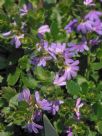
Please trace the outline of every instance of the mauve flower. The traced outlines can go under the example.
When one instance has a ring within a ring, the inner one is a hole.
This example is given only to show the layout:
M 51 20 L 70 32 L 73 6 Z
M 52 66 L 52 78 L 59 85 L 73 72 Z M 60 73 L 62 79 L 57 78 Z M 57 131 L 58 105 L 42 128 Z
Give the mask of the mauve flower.
M 85 34 L 92 31 L 92 28 L 93 22 L 89 20 L 88 20 L 84 22 L 83 22 L 78 25 L 77 30 L 79 32 L 83 32 L 81 33 Z
M 77 19 L 74 19 L 68 23 L 65 27 L 64 30 L 66 30 L 67 33 L 71 33 L 73 30 L 78 21 Z
M 38 30 L 38 37 L 40 33 L 42 36 L 47 32 L 50 32 L 50 29 L 48 25 L 42 25 Z
M 76 55 L 75 52 L 71 51 L 70 50 L 71 45 L 72 47 L 76 44 L 72 43 L 68 43 L 68 48 L 66 48 L 63 54 L 64 58 L 68 59 L 74 57 Z
M 28 123 L 25 128 L 31 133 L 33 132 L 37 134 L 38 132 L 39 134 L 39 129 L 43 129 L 43 126 L 40 125 L 33 122 L 29 123 Z
M 102 35 L 102 23 L 100 22 L 95 22 L 93 25 L 93 31 L 95 31 L 98 35 Z
M 51 111 L 52 115 L 56 115 L 56 114 L 59 110 L 60 105 L 64 103 L 63 101 L 59 100 L 52 102 Z
M 72 130 L 73 129 L 69 127 L 67 131 L 66 130 L 67 136 L 73 136 Z
M 66 59 L 65 61 L 65 65 L 64 74 L 60 76 L 59 74 L 56 74 L 55 78 L 53 82 L 55 85 L 62 86 L 66 85 L 66 80 L 71 80 L 69 79 L 73 78 L 77 76 L 77 73 L 79 69 L 78 63 L 79 65 L 79 60 L 74 61 L 71 59 Z
M 65 68 L 64 73 L 62 77 L 66 79 L 66 80 L 70 80 L 72 78 L 77 76 L 77 73 L 79 69 L 78 63 L 79 65 L 79 60 L 74 61 L 71 59 L 68 60 L 68 58 L 65 62 Z
M 62 76 L 58 76 L 60 75 L 57 73 L 54 79 L 53 84 L 54 84 L 58 86 L 65 86 L 66 84 L 66 77 Z
M 88 42 L 84 41 L 78 44 L 71 44 L 69 47 L 69 51 L 72 52 L 78 53 L 81 52 L 81 53 L 85 51 L 85 50 L 88 51 L 89 49 L 87 45 L 87 43 Z
M 76 105 L 74 110 L 77 118 L 79 121 L 80 117 L 80 108 L 84 105 L 81 101 L 81 98 L 78 98 L 76 102 Z
M 23 16 L 27 14 L 29 10 L 33 8 L 31 3 L 27 3 L 29 4 L 24 4 L 22 8 L 20 10 L 20 15 Z
M 19 48 L 21 45 L 20 39 L 24 38 L 24 34 L 22 34 L 18 36 L 17 35 L 13 37 L 13 39 L 11 41 L 11 45 L 15 45 L 16 48 Z
M 40 110 L 36 110 L 34 114 L 34 120 L 38 121 L 37 122 L 41 120 L 42 116 L 42 111 Z
M 40 99 L 40 95 L 38 91 L 36 91 L 35 94 L 35 99 L 36 103 L 35 106 L 39 109 L 45 110 L 46 111 L 50 111 L 51 109 L 51 103 L 50 103 L 45 99 L 40 100 L 42 99 Z
M 49 52 L 53 54 L 53 53 L 56 54 L 61 54 L 65 51 L 66 47 L 66 43 L 51 43 L 51 44 L 48 49 Z
M 3 36 L 6 37 L 10 36 L 11 35 L 11 31 L 6 32 L 2 33 Z
M 90 11 L 85 17 L 86 20 L 89 20 L 95 22 L 100 22 L 100 18 L 98 18 L 102 16 L 102 12 L 93 10 L 94 11 Z
M 50 56 L 46 56 L 41 58 L 40 58 L 38 63 L 37 66 L 40 66 L 45 67 L 46 66 L 46 62 L 52 59 L 52 57 Z
M 26 88 L 24 89 L 23 90 L 20 94 L 19 92 L 18 99 L 18 101 L 25 101 L 29 103 L 30 99 L 30 94 L 31 96 L 30 91 L 30 90 Z
M 98 37 L 95 39 L 91 39 L 89 42 L 90 45 L 95 46 L 93 45 L 98 45 L 101 41 L 101 39 L 100 41 Z
M 84 5 L 89 6 L 95 6 L 95 3 L 93 3 L 93 0 L 84 0 Z
M 35 65 L 36 66 L 39 62 L 40 58 L 35 56 L 32 56 L 31 59 L 31 64 Z

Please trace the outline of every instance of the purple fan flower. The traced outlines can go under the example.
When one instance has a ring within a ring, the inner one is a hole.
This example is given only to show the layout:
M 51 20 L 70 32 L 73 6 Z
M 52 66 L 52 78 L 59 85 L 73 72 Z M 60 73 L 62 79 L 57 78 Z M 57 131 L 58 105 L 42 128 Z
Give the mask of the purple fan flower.
M 25 128 L 31 133 L 33 132 L 37 134 L 38 132 L 39 134 L 39 129 L 43 129 L 43 126 L 40 125 L 33 122 L 29 123 L 28 123 Z
M 32 57 L 31 58 L 31 64 L 35 65 L 36 66 L 39 62 L 40 58 L 39 58 L 35 56 L 34 56 Z
M 37 122 L 41 120 L 42 116 L 42 111 L 40 110 L 36 110 L 34 114 L 34 120 L 38 121 Z
M 78 98 L 76 102 L 76 106 L 74 110 L 77 118 L 79 121 L 80 117 L 80 108 L 84 105 L 81 101 L 81 98 Z
M 83 22 L 78 25 L 77 30 L 79 32 L 83 32 L 81 33 L 85 34 L 92 31 L 92 28 L 93 22 L 89 20 L 85 21 L 87 22 Z
M 73 129 L 69 127 L 67 131 L 66 130 L 67 136 L 73 136 L 72 130 Z
M 63 44 L 59 43 L 51 43 L 50 47 L 48 48 L 49 52 L 56 54 L 61 54 L 65 51 L 66 47 L 66 43 L 61 43 Z
M 79 69 L 78 63 L 79 65 L 79 60 L 74 61 L 70 59 L 68 60 L 66 60 L 65 63 L 65 69 L 63 77 L 64 78 L 67 80 L 71 80 L 70 79 L 77 76 L 77 73 Z
M 86 20 L 89 20 L 93 22 L 100 22 L 100 18 L 98 18 L 102 16 L 102 12 L 97 11 L 93 10 L 94 11 L 90 11 L 85 17 Z
M 42 25 L 38 30 L 38 35 L 42 35 L 43 36 L 46 32 L 50 32 L 50 29 L 48 25 Z
M 94 22 L 93 28 L 93 32 L 94 30 L 97 34 L 102 35 L 102 23 L 101 22 L 97 22 L 95 24 Z
M 84 5 L 89 6 L 95 6 L 95 3 L 94 5 L 93 0 L 84 0 Z
M 67 48 L 65 49 L 64 54 L 63 53 L 64 58 L 68 59 L 73 57 L 77 54 L 74 53 L 76 52 L 70 51 L 70 48 L 68 48 L 72 46 L 72 47 L 76 44 L 70 43 L 68 43 L 69 47 Z
M 38 64 L 36 65 L 44 67 L 46 66 L 46 63 L 47 61 L 52 59 L 52 57 L 48 56 L 40 58 Z
M 20 94 L 19 92 L 18 99 L 18 101 L 25 101 L 29 103 L 30 99 L 30 94 L 31 96 L 30 91 L 30 90 L 26 88 L 24 89 L 23 90 Z
M 74 19 L 68 23 L 65 27 L 64 29 L 65 29 L 67 33 L 71 33 L 73 30 L 78 21 L 77 19 Z
M 59 100 L 52 102 L 52 106 L 51 111 L 52 115 L 56 115 L 56 114 L 59 110 L 59 106 L 64 103 L 63 101 Z
M 65 86 L 66 84 L 66 78 L 63 76 L 59 76 L 59 74 L 57 73 L 53 82 L 53 84 L 57 85 L 58 86 Z
M 81 42 L 80 44 L 74 44 L 70 45 L 69 50 L 69 51 L 77 53 L 81 52 L 81 53 L 85 51 L 85 50 L 88 51 L 89 49 L 87 45 L 87 44 L 86 40 L 85 42 Z
M 31 3 L 27 3 L 29 4 L 24 4 L 22 8 L 20 10 L 20 15 L 23 16 L 27 14 L 29 10 L 33 8 Z
M 99 40 L 98 36 L 96 39 L 92 39 L 89 41 L 90 45 L 95 46 L 93 45 L 97 45 L 102 41 L 100 40 Z
M 11 41 L 11 45 L 15 45 L 16 48 L 19 48 L 21 45 L 20 39 L 24 38 L 24 34 L 23 34 L 19 36 L 14 36 L 12 40 Z
M 40 96 L 40 95 L 38 91 L 36 91 L 35 94 L 36 107 L 39 109 L 45 110 L 46 111 L 50 111 L 51 109 L 51 103 L 49 103 L 46 99 L 42 99 L 41 101 Z
M 72 78 L 77 76 L 77 73 L 79 69 L 79 65 L 78 67 L 79 61 L 78 60 L 74 61 L 71 59 L 67 59 L 65 62 L 65 67 L 64 74 L 61 76 L 57 75 L 59 74 L 56 75 L 53 83 L 56 85 L 61 86 L 67 85 L 66 84 L 66 80 L 70 80 Z
M 6 37 L 10 36 L 11 35 L 11 31 L 6 32 L 2 33 L 3 36 Z

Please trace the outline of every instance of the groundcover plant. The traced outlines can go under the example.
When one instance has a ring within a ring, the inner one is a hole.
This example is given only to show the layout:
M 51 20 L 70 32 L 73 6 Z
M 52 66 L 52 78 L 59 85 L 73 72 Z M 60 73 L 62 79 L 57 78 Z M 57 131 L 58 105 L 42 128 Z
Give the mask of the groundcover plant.
M 102 0 L 0 0 L 0 136 L 102 136 Z

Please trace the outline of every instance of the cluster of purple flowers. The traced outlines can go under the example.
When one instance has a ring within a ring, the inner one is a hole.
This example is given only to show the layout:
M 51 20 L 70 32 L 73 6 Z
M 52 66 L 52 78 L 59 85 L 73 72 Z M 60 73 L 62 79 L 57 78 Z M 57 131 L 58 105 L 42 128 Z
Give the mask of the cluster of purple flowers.
M 42 42 L 36 45 L 36 50 L 37 48 L 38 52 L 41 52 L 41 57 L 35 57 L 37 56 L 32 57 L 31 63 L 34 65 L 41 66 L 45 67 L 47 65 L 47 61 L 50 61 L 51 60 L 55 62 L 55 63 L 59 62 L 60 58 L 62 59 L 62 65 L 59 67 L 61 67 L 58 73 L 57 71 L 53 82 L 56 85 L 61 86 L 66 85 L 66 81 L 71 79 L 72 78 L 76 77 L 77 73 L 79 69 L 78 63 L 79 65 L 79 60 L 74 60 L 73 58 L 79 54 L 79 53 L 83 53 L 84 51 L 88 51 L 89 49 L 87 45 L 87 42 L 83 40 L 83 41 L 78 44 L 70 43 L 66 44 L 68 43 L 62 43 L 56 42 L 56 43 L 54 42 L 50 44 L 46 41 L 42 40 L 44 41 L 40 41 Z
M 18 97 L 18 101 L 26 101 L 29 105 L 30 106 L 32 105 L 34 109 L 33 114 L 32 112 L 32 116 L 25 127 L 26 128 L 27 128 L 29 132 L 31 132 L 38 133 L 38 129 L 42 129 L 44 127 L 40 125 L 39 125 L 36 123 L 34 122 L 37 122 L 41 120 L 42 116 L 42 111 L 46 111 L 51 114 L 53 115 L 57 115 L 56 114 L 59 110 L 60 105 L 63 104 L 63 101 L 59 100 L 53 101 L 49 101 L 45 99 L 41 99 L 40 96 L 39 92 L 37 91 L 36 90 L 34 96 L 32 96 L 29 89 L 25 88 L 21 93 L 19 93 Z
M 70 22 L 69 23 L 65 28 L 65 29 L 67 32 L 68 33 L 73 32 L 72 31 L 75 27 L 75 23 L 77 23 L 76 28 L 77 32 L 79 32 L 80 34 L 80 32 L 85 35 L 86 34 L 92 32 L 94 32 L 99 35 L 102 35 L 102 23 L 100 17 L 102 16 L 102 12 L 94 10 L 90 11 L 84 18 L 83 20 L 79 25 L 76 20 L 75 22 L 75 19 Z M 69 31 L 70 29 L 70 32 Z

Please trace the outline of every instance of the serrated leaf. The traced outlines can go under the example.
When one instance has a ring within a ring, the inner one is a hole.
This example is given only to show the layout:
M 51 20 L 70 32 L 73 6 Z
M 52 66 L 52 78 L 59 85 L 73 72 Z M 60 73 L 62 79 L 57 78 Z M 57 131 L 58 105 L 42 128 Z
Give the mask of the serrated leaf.
M 58 136 L 58 135 L 55 129 L 50 122 L 46 115 L 43 115 L 44 127 L 45 136 Z
M 3 93 L 2 97 L 8 101 L 14 96 L 16 95 L 16 90 L 10 87 L 3 87 L 2 89 L 2 93 Z

